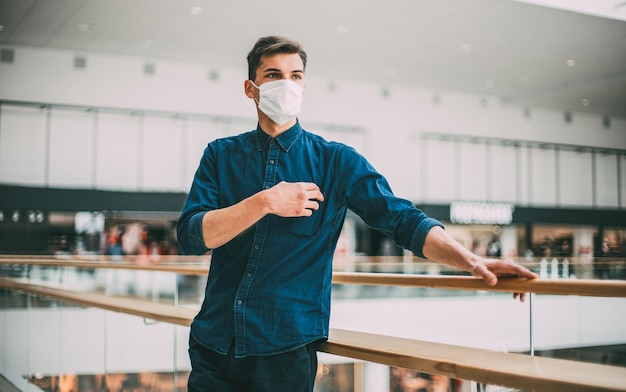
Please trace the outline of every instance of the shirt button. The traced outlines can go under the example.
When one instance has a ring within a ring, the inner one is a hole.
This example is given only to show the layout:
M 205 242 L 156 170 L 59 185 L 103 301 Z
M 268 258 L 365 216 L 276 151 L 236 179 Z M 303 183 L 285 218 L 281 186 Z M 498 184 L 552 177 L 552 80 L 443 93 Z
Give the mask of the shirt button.
M 274 160 L 270 160 L 270 164 L 274 164 Z
M 252 277 L 252 274 L 251 273 L 247 273 L 247 277 L 250 278 Z
M 242 300 L 238 300 L 237 303 L 238 305 L 242 305 L 243 301 Z
M 254 249 L 257 250 L 259 249 L 259 245 L 254 245 Z

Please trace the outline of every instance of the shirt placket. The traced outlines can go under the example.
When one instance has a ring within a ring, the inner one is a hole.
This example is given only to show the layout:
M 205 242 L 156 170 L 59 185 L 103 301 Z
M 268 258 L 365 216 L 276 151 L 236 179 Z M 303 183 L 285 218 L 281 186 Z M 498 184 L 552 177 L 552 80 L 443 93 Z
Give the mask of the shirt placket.
M 256 224 L 255 233 L 253 238 L 252 247 L 244 276 L 239 286 L 235 299 L 234 307 L 235 325 L 235 356 L 246 354 L 246 315 L 247 297 L 262 255 L 263 246 L 267 235 L 268 225 L 268 217 L 264 217 Z M 275 139 L 270 139 L 265 168 L 265 173 L 263 185 L 263 189 L 268 189 L 275 185 L 277 168 L 280 149 Z

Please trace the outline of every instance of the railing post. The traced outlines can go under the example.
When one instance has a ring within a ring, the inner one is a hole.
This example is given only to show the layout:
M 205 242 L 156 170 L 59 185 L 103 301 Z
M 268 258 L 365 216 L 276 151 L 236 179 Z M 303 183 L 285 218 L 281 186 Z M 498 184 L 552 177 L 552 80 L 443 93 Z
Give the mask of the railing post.
M 390 373 L 389 366 L 370 362 L 363 362 L 363 392 L 376 392 L 388 389 L 390 384 Z
M 533 334 L 534 330 L 533 319 L 533 301 L 534 293 L 529 293 L 528 298 L 529 296 L 529 351 L 531 356 L 534 356 L 534 349 Z

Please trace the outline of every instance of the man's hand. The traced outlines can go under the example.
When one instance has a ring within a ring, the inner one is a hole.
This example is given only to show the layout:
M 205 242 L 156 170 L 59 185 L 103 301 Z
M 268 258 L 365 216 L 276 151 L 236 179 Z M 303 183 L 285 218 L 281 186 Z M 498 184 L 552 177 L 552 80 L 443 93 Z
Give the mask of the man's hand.
M 267 190 L 269 209 L 270 213 L 283 217 L 294 217 L 311 216 L 314 210 L 319 209 L 319 203 L 324 201 L 324 197 L 316 183 L 302 182 L 291 183 L 283 181 L 279 183 Z
M 516 264 L 510 261 L 503 260 L 482 258 L 472 253 L 449 235 L 443 228 L 436 226 L 429 231 L 423 246 L 423 254 L 429 259 L 471 272 L 473 276 L 483 279 L 487 284 L 492 286 L 496 284 L 499 276 L 516 276 L 529 279 L 533 279 L 539 276 L 524 267 Z M 512 297 L 519 298 L 523 302 L 525 298 L 525 293 L 515 293 Z
M 319 209 L 319 203 L 323 201 L 324 197 L 316 184 L 303 182 L 293 183 L 282 182 L 266 190 L 260 191 L 236 204 L 224 208 L 212 210 L 205 213 L 203 219 L 203 239 L 207 248 L 214 249 L 223 245 L 237 236 L 252 226 L 266 215 L 271 214 L 287 217 L 311 216 L 314 210 Z
M 524 267 L 507 260 L 491 259 L 482 258 L 475 263 L 471 271 L 473 276 L 483 279 L 488 285 L 492 286 L 496 284 L 499 276 L 513 276 L 530 279 L 538 278 L 538 275 L 529 270 Z M 514 293 L 513 298 L 515 299 L 519 297 L 521 302 L 524 302 L 526 293 Z

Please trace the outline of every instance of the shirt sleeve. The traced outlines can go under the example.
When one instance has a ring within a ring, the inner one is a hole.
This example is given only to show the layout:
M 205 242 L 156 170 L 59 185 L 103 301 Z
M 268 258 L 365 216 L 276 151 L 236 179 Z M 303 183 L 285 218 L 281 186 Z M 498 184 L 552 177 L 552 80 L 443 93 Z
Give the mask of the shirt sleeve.
M 183 254 L 194 255 L 203 255 L 209 250 L 204 243 L 202 228 L 202 220 L 207 211 L 218 208 L 219 200 L 219 194 L 218 177 L 216 168 L 215 143 L 211 143 L 205 149 L 199 165 L 194 177 L 190 191 L 188 195 L 177 224 L 177 236 L 180 250 Z
M 394 195 L 386 178 L 376 171 L 372 165 L 352 147 L 344 146 L 338 157 L 336 168 L 340 186 L 346 199 L 346 205 L 364 220 L 367 225 L 382 232 L 390 237 L 397 245 L 410 250 L 419 257 L 424 257 L 422 250 L 426 237 L 431 228 L 435 226 L 443 227 L 442 223 L 435 219 L 428 216 L 408 200 L 400 198 Z

